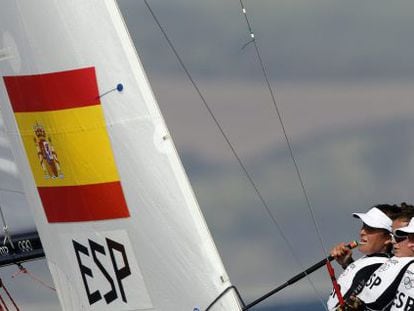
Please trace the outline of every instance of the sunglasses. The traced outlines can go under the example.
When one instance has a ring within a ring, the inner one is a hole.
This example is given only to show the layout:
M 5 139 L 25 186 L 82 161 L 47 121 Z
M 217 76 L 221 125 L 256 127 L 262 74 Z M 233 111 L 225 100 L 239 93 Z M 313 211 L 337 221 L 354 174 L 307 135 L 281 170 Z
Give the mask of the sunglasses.
M 408 239 L 408 235 L 404 236 L 398 236 L 392 233 L 390 234 L 391 236 L 391 241 L 394 243 L 399 243 L 407 239 Z

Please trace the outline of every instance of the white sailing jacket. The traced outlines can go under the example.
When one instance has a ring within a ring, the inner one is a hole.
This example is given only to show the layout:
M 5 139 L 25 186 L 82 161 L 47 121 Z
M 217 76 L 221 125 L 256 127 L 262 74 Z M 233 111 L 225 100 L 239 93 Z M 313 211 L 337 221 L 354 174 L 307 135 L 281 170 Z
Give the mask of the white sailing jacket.
M 392 311 L 399 310 L 414 310 L 414 262 L 408 266 L 400 282 L 390 310 Z
M 414 258 L 410 257 L 392 257 L 382 265 L 373 273 L 361 292 L 356 296 L 364 302 L 367 310 L 390 310 L 394 300 L 399 303 L 394 306 L 404 306 L 406 301 L 404 299 L 404 304 L 397 299 L 399 298 L 403 299 L 403 295 L 397 296 L 397 289 L 399 289 L 400 283 L 407 270 L 412 263 L 414 263 Z M 414 308 L 407 309 L 403 308 L 394 310 L 414 310 Z
M 370 278 L 372 274 L 376 270 L 385 262 L 390 259 L 388 254 L 378 253 L 379 254 L 366 255 L 355 261 L 348 266 L 338 278 L 337 281 L 340 287 L 342 296 L 346 299 L 351 295 L 356 295 L 361 292 L 361 291 Z M 339 303 L 337 296 L 333 289 L 327 301 L 327 306 L 330 311 L 335 310 Z

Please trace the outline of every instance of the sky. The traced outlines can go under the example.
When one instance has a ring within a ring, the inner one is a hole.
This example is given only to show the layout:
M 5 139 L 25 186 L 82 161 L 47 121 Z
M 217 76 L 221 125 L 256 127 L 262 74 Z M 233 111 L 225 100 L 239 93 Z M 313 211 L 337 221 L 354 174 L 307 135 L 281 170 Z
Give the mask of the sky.
M 275 109 L 268 92 L 253 45 L 244 46 L 250 39 L 249 31 L 241 11 L 239 0 L 218 1 L 152 0 L 148 1 L 177 51 L 260 192 L 278 226 L 272 220 L 244 174 L 213 120 L 186 76 L 142 0 L 118 0 L 121 10 L 202 210 L 231 280 L 239 289 L 245 301 L 251 301 L 323 258 L 328 250 L 337 243 L 358 238 L 359 221 L 352 218 L 352 212 L 362 212 L 379 203 L 414 203 L 412 188 L 414 180 L 414 144 L 410 138 L 414 135 L 414 42 L 412 38 L 414 2 L 410 1 L 367 0 L 363 1 L 315 0 L 245 0 L 244 4 L 275 96 L 312 209 L 307 206 Z M 330 291 L 329 277 L 322 268 L 312 276 L 282 291 L 269 300 L 268 305 L 291 305 L 313 302 L 316 310 L 324 310 L 321 301 L 325 301 Z M 2 278 L 17 300 L 29 310 L 57 310 L 57 300 L 54 292 L 35 281 L 28 282 L 28 274 L 10 278 L 16 269 L 12 267 L 2 271 Z M 16 205 L 3 208 L 11 229 L 16 230 L 35 227 L 17 192 L 1 191 L 0 196 L 16 196 Z M 7 161 L 0 163 L 0 168 L 8 172 L 7 178 L 0 178 L 1 189 L 19 189 L 18 173 L 15 169 L 5 141 L 0 141 L 0 152 Z M 45 261 L 27 264 L 34 275 L 51 284 Z

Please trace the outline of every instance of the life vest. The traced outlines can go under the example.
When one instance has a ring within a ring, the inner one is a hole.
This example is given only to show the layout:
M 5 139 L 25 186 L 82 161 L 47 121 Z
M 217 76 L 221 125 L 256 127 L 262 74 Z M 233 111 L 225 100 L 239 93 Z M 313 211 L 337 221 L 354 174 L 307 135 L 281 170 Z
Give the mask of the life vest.
M 414 311 L 414 265 L 412 262 L 407 268 L 400 282 L 390 310 L 394 311 L 398 310 L 409 311 Z
M 385 262 L 389 259 L 389 254 L 380 253 L 364 256 L 350 264 L 348 266 L 337 279 L 337 281 L 340 287 L 341 293 L 346 300 L 350 295 L 356 295 L 361 292 L 365 285 L 371 277 L 372 273 L 376 270 Z M 336 294 L 333 289 L 328 299 L 327 305 L 329 310 L 335 310 L 339 302 Z
M 382 265 L 373 273 L 361 292 L 357 297 L 364 302 L 367 309 L 370 310 L 390 310 L 391 306 L 396 295 L 401 281 L 410 264 L 414 263 L 414 257 L 392 257 Z

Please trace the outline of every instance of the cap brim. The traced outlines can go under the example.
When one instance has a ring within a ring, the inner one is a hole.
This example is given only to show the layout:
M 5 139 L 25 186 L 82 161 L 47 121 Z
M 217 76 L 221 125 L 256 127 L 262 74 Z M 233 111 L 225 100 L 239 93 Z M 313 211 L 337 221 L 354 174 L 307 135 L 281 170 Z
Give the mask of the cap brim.
M 414 232 L 414 228 L 412 227 L 402 227 L 404 228 L 400 228 L 396 230 L 395 231 L 395 235 L 398 236 L 402 237 L 403 236 L 407 236 L 409 234 L 413 234 Z
M 362 222 L 367 225 L 374 228 L 378 228 L 377 224 L 373 222 L 373 220 L 368 216 L 364 213 L 353 213 L 353 217 L 361 219 Z M 385 228 L 380 228 L 383 229 Z
M 383 229 L 388 231 L 391 232 L 391 225 L 387 226 L 386 224 L 382 224 L 382 223 L 377 221 L 379 220 L 374 218 L 370 215 L 366 213 L 353 213 L 353 217 L 361 219 L 362 222 L 368 226 L 374 228 L 379 229 Z

